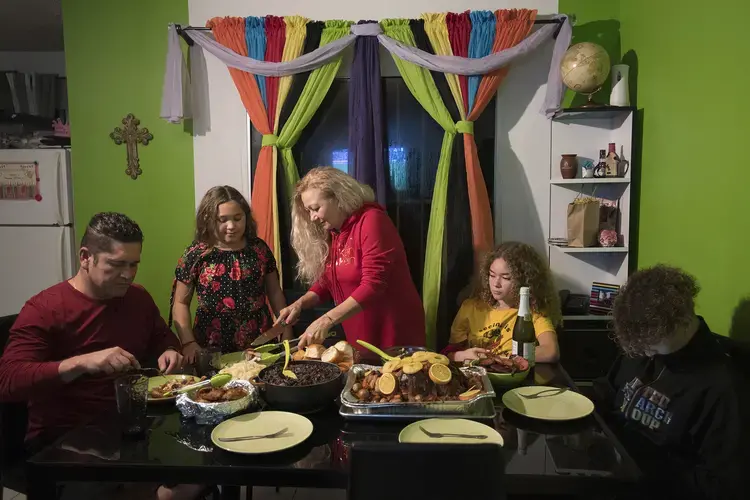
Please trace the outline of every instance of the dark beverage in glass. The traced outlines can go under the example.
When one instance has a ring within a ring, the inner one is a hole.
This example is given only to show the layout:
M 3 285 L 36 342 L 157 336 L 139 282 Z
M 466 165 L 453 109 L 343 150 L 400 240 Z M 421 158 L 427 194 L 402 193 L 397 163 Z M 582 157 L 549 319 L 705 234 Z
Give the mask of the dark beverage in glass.
M 121 376 L 115 380 L 115 393 L 118 413 L 123 434 L 128 435 L 138 435 L 144 433 L 148 427 L 147 410 L 148 378 L 142 375 L 133 374 Z

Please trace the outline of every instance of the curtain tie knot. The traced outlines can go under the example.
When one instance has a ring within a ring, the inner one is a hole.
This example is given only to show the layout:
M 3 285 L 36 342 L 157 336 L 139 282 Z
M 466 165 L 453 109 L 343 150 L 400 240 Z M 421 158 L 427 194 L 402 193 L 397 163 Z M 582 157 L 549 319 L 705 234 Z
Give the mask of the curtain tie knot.
M 273 146 L 277 145 L 279 139 L 277 135 L 273 134 L 267 134 L 262 136 L 262 145 L 263 147 L 268 146 Z
M 457 132 L 464 134 L 474 135 L 474 122 L 461 120 L 462 121 L 457 121 L 455 125 Z
M 350 29 L 351 33 L 356 36 L 377 36 L 383 33 L 382 29 L 378 23 L 374 22 L 367 22 L 367 23 L 351 25 Z

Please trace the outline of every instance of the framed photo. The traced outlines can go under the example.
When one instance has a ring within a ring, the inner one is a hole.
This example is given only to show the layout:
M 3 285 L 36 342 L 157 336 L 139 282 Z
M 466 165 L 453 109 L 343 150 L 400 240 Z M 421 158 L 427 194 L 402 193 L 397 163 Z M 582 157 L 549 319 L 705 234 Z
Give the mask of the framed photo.
M 610 284 L 598 282 L 593 282 L 591 291 L 590 300 L 589 313 L 593 315 L 606 315 L 611 314 L 614 299 L 619 291 L 620 287 L 619 285 Z

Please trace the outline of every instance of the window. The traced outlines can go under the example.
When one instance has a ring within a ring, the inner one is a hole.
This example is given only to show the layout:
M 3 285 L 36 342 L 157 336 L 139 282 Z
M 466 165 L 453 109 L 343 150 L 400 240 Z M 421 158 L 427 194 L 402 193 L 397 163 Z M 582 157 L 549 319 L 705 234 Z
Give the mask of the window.
M 388 144 L 389 190 L 387 197 L 387 210 L 398 229 L 404 243 L 411 272 L 417 288 L 421 292 L 426 240 L 435 178 L 442 144 L 443 130 L 423 109 L 410 93 L 401 77 L 384 77 L 383 82 L 385 129 L 384 143 Z M 294 149 L 294 154 L 301 176 L 316 166 L 328 165 L 348 171 L 348 79 L 336 79 L 316 115 L 305 129 Z M 475 125 L 475 138 L 486 184 L 490 192 L 490 201 L 493 202 L 495 134 L 495 101 L 494 98 Z M 261 136 L 253 129 L 251 143 L 253 175 L 261 143 Z M 299 284 L 292 282 L 293 264 L 284 258 L 285 288 L 300 288 Z M 288 228 L 282 226 L 282 241 L 288 241 Z

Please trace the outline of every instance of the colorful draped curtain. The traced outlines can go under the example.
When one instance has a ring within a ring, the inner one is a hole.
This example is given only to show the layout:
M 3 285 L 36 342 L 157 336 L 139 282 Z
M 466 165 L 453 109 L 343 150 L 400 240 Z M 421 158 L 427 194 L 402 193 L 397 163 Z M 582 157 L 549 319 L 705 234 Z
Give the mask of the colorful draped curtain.
M 452 118 L 442 99 L 429 70 L 394 57 L 396 64 L 410 91 L 428 113 L 445 130 L 432 201 L 426 249 L 422 296 L 425 309 L 428 345 L 434 348 L 438 340 L 436 330 L 442 280 L 446 214 L 451 156 L 455 134 L 463 134 L 467 186 L 471 220 L 474 259 L 477 263 L 481 253 L 491 250 L 494 243 L 492 217 L 488 193 L 481 169 L 473 134 L 473 123 L 494 95 L 507 72 L 507 67 L 481 77 L 445 74 L 460 115 L 457 121 Z M 436 54 L 479 58 L 514 46 L 527 36 L 534 22 L 536 11 L 515 9 L 490 12 L 423 14 L 425 31 Z M 414 34 L 408 20 L 382 20 L 385 34 L 405 45 L 416 46 Z
M 509 64 L 557 36 L 550 67 L 545 101 L 542 112 L 550 118 L 559 109 L 563 88 L 558 65 L 571 40 L 571 26 L 563 15 L 558 26 L 549 24 L 531 33 L 537 11 L 525 9 L 506 10 L 423 14 L 420 20 L 392 19 L 355 23 L 344 21 L 311 22 L 299 16 L 281 17 L 215 18 L 208 22 L 215 40 L 200 32 L 191 32 L 190 39 L 224 62 L 227 66 L 254 127 L 263 137 L 252 189 L 252 204 L 260 236 L 269 244 L 279 263 L 291 262 L 281 254 L 282 226 L 288 232 L 288 201 L 300 176 L 291 150 L 326 96 L 340 65 L 342 51 L 353 43 L 355 47 L 350 86 L 349 135 L 349 173 L 374 188 L 381 203 L 385 203 L 387 185 L 379 63 L 379 44 L 391 53 L 400 73 L 413 96 L 444 131 L 431 206 L 425 258 L 422 296 L 425 308 L 428 346 L 434 348 L 448 340 L 437 335 L 438 310 L 446 303 L 445 292 L 453 293 L 465 285 L 480 255 L 494 245 L 493 226 L 489 198 L 474 138 L 474 123 L 495 94 L 509 69 Z M 184 89 L 182 55 L 174 25 L 170 28 L 161 115 L 170 122 L 179 122 L 183 115 Z M 447 260 L 471 261 L 470 265 L 452 266 L 445 274 Z M 446 228 L 467 238 L 451 238 L 451 244 L 446 244 Z M 462 157 L 451 170 L 454 148 Z M 437 83 L 432 71 L 444 74 Z M 277 169 L 279 158 L 284 168 Z
M 290 90 L 293 77 L 261 76 L 230 67 L 229 71 L 253 125 L 263 137 L 252 186 L 252 207 L 258 226 L 258 235 L 269 245 L 278 263 L 282 261 L 278 188 L 277 184 L 279 155 L 283 166 L 284 191 L 289 197 L 300 177 L 291 150 L 327 93 L 339 67 L 341 60 L 340 56 L 329 63 L 315 69 L 309 77 L 284 125 L 279 133 L 280 114 Z M 292 61 L 300 56 L 305 46 L 307 19 L 299 16 L 280 17 L 267 16 L 242 18 L 235 17 L 213 18 L 208 24 L 218 42 L 240 55 L 270 62 Z M 344 21 L 327 21 L 320 37 L 320 47 L 349 34 L 349 23 Z M 278 272 L 283 280 L 282 265 Z
M 482 76 L 444 75 L 450 86 L 452 80 L 458 79 L 458 83 L 451 90 L 460 114 L 460 121 L 455 122 L 456 130 L 463 135 L 466 175 L 471 222 L 472 245 L 474 253 L 474 262 L 478 263 L 482 254 L 492 249 L 494 242 L 494 227 L 488 192 L 482 172 L 473 131 L 473 124 L 496 93 L 509 68 L 507 66 Z M 516 45 L 528 36 L 536 18 L 536 11 L 526 9 L 464 12 L 460 14 L 426 14 L 422 16 L 425 21 L 425 31 L 433 47 L 440 47 L 449 52 L 442 55 L 458 55 L 464 57 L 479 58 L 508 49 Z M 426 314 L 427 340 L 436 343 L 436 321 L 440 295 L 440 279 L 434 272 L 427 276 L 427 268 L 435 268 L 442 258 L 442 234 L 434 234 L 435 245 L 428 244 L 426 248 L 423 299 Z M 439 175 L 434 189 L 430 228 L 443 226 L 440 220 L 445 220 L 446 212 L 444 203 L 434 203 L 447 197 L 449 174 Z M 450 166 L 449 160 L 439 164 L 446 168 Z

